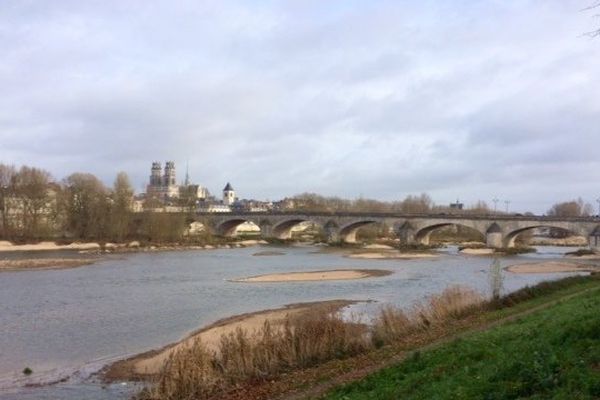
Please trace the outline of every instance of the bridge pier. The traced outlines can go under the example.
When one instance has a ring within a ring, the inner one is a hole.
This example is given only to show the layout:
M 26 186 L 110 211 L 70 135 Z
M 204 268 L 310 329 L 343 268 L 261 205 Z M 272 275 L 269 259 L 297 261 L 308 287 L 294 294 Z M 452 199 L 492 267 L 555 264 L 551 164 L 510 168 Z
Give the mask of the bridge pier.
M 594 231 L 588 238 L 588 244 L 589 242 L 590 249 L 596 252 L 600 252 L 600 231 Z
M 337 225 L 328 223 L 323 228 L 323 232 L 324 232 L 327 243 L 336 243 L 340 242 L 341 238 L 340 237 L 340 229 Z
M 490 248 L 502 248 L 503 246 L 503 238 L 501 233 L 490 233 L 486 234 L 486 246 Z
M 504 247 L 504 239 L 501 228 L 497 223 L 493 223 L 487 230 L 485 236 L 486 242 L 486 246 L 492 248 L 500 248 Z
M 416 244 L 416 230 L 412 225 L 406 222 L 396 231 L 397 235 L 400 240 L 401 244 L 405 245 L 409 245 Z
M 270 222 L 267 221 L 262 223 L 258 226 L 260 227 L 261 238 L 266 240 L 274 238 L 273 233 L 273 228 Z

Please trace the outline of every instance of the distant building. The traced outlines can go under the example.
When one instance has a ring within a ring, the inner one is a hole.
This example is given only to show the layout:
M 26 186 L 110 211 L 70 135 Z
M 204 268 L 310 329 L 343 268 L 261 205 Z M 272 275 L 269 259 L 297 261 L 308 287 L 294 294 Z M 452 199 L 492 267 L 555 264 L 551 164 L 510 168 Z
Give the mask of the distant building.
M 223 212 L 230 212 L 232 211 L 231 207 L 227 205 L 220 202 L 207 201 L 205 202 L 199 202 L 197 207 L 197 211 L 200 212 L 216 213 Z
M 230 206 L 234 204 L 236 200 L 235 193 L 235 191 L 229 182 L 228 182 L 223 190 L 223 204 Z
M 177 199 L 183 198 L 188 199 L 190 198 L 195 200 L 207 198 L 209 196 L 207 189 L 199 185 L 189 183 L 189 176 L 186 172 L 186 177 L 185 184 L 181 185 L 177 184 L 175 163 L 172 161 L 167 161 L 163 172 L 160 162 L 152 162 L 150 179 L 146 193 L 148 197 L 155 198 L 163 202 L 167 203 Z
M 464 206 L 463 202 L 462 204 L 457 198 L 457 201 L 454 203 L 450 203 L 449 207 L 450 207 L 451 210 L 463 210 Z

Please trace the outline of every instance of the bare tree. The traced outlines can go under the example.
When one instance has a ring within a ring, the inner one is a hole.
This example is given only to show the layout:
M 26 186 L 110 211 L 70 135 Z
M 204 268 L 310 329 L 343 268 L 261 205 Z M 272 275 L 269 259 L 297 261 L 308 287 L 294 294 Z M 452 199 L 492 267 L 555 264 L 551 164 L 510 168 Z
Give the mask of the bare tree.
M 102 182 L 92 174 L 82 173 L 74 173 L 65 179 L 64 184 L 64 196 L 63 203 L 66 216 L 65 221 L 66 229 L 78 238 L 87 239 L 93 238 L 98 239 L 105 238 L 107 235 L 110 211 L 110 201 L 109 192 Z
M 16 170 L 14 166 L 0 163 L 0 217 L 2 221 L 1 229 L 0 233 L 3 238 L 10 238 L 12 230 L 11 227 L 12 225 L 10 220 L 11 208 L 12 203 L 10 199 L 14 193 L 14 182 L 16 174 Z
M 490 266 L 489 275 L 489 280 L 491 295 L 493 300 L 498 300 L 502 293 L 504 280 L 502 267 L 499 259 L 495 258 Z
M 21 234 L 27 238 L 37 238 L 46 234 L 48 218 L 51 213 L 49 209 L 50 205 L 49 186 L 51 177 L 49 172 L 38 168 L 23 166 L 14 177 L 14 193 L 20 205 L 20 217 L 19 225 L 21 228 Z M 46 226 L 42 226 L 45 221 Z
M 597 2 L 585 8 L 582 11 L 590 12 L 600 8 L 600 2 Z M 598 29 L 587 32 L 586 35 L 593 38 L 596 37 L 600 37 L 600 28 L 598 28 Z M 593 16 L 597 18 L 600 17 L 600 14 L 596 14 Z
M 131 217 L 133 196 L 134 192 L 128 176 L 125 172 L 120 172 L 117 176 L 114 183 L 112 195 L 112 199 L 110 225 L 109 229 L 111 233 L 111 239 L 122 241 L 126 237 L 129 232 Z
M 591 204 L 584 202 L 582 198 L 578 198 L 578 199 L 565 202 L 557 203 L 552 206 L 550 210 L 548 210 L 547 215 L 551 216 L 562 217 L 583 217 L 591 215 L 593 212 L 593 208 Z

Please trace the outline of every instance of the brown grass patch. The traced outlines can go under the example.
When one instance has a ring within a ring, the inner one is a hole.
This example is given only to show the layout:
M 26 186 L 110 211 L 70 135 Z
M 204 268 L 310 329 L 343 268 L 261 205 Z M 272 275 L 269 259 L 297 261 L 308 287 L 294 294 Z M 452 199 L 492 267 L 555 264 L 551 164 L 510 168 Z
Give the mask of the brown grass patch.
M 328 361 L 342 359 L 366 353 L 382 345 L 401 342 L 406 337 L 417 335 L 427 335 L 432 329 L 438 330 L 456 320 L 480 311 L 484 303 L 483 298 L 473 290 L 461 287 L 451 287 L 439 295 L 431 296 L 427 301 L 417 304 L 408 312 L 388 306 L 382 309 L 373 326 L 369 327 L 354 320 L 344 320 L 340 314 L 325 308 L 310 313 L 287 316 L 283 324 L 275 327 L 268 321 L 259 329 L 252 332 L 239 328 L 234 332 L 222 336 L 218 348 L 213 351 L 209 350 L 198 340 L 172 354 L 157 377 L 154 385 L 138 394 L 138 400 L 181 399 L 206 399 L 219 393 L 237 388 L 241 385 L 271 380 L 285 373 L 318 365 Z

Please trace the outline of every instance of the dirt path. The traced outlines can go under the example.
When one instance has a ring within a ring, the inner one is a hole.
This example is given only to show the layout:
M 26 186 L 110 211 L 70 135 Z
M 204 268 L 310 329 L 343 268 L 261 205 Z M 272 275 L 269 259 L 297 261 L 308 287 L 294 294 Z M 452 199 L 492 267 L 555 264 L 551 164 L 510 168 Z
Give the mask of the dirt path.
M 311 388 L 298 392 L 289 392 L 272 399 L 279 400 L 302 400 L 315 399 L 320 397 L 333 388 L 338 386 L 362 379 L 380 370 L 394 365 L 407 359 L 417 352 L 427 351 L 448 343 L 476 332 L 484 331 L 516 320 L 523 317 L 550 307 L 558 303 L 581 295 L 591 291 L 599 290 L 599 287 L 594 287 L 581 290 L 523 311 L 508 316 L 494 321 L 474 326 L 470 329 L 454 334 L 443 337 L 429 344 L 414 349 L 409 351 L 403 351 L 377 364 L 339 374 L 334 378 L 310 387 Z

